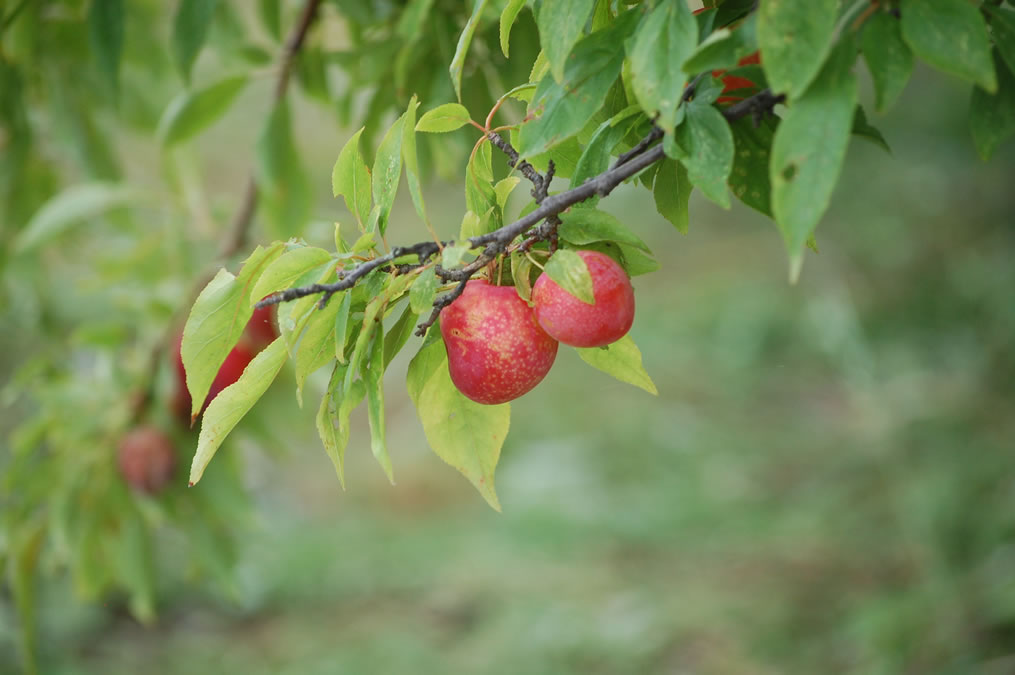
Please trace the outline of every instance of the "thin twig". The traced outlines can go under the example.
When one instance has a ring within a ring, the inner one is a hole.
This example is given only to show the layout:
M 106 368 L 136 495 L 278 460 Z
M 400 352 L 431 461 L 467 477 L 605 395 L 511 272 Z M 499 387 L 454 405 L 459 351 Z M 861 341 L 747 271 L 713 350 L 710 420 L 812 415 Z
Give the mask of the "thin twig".
M 424 336 L 429 328 L 435 323 L 443 309 L 449 305 L 463 293 L 468 283 L 469 279 L 464 279 L 451 291 L 436 298 L 433 304 L 433 309 L 428 319 L 418 326 L 415 334 L 420 337 Z

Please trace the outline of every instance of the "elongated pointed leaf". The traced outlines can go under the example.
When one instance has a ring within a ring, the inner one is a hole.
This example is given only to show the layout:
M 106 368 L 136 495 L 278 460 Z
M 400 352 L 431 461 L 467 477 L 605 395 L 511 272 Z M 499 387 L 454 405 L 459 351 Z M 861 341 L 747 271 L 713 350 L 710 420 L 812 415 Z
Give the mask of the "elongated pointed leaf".
M 377 330 L 371 343 L 363 375 L 363 380 L 366 390 L 368 413 L 368 421 L 371 434 L 371 449 L 372 453 L 384 471 L 390 482 L 394 485 L 393 469 L 386 445 L 386 436 L 383 385 L 384 361 L 384 339 L 382 330 Z
M 90 45 L 100 73 L 105 77 L 114 95 L 118 93 L 120 62 L 123 50 L 125 31 L 125 0 L 92 0 L 89 7 L 88 18 Z
M 411 305 L 407 305 L 399 318 L 384 337 L 384 366 L 386 370 L 392 360 L 405 345 L 413 334 L 415 328 L 417 315 Z
M 997 60 L 998 84 L 997 92 L 992 95 L 977 86 L 973 87 L 969 113 L 970 127 L 977 152 L 983 160 L 988 160 L 998 145 L 1015 133 L 1015 75 Z
M 335 339 L 335 356 L 339 363 L 345 363 L 346 342 L 348 337 L 348 325 L 351 308 L 352 295 L 352 291 L 346 291 L 341 293 L 341 300 L 334 298 L 330 302 L 336 302 L 339 306 L 338 312 L 335 316 L 335 325 L 334 329 Z
M 401 150 L 406 172 L 406 179 L 412 201 L 418 215 L 428 227 L 430 226 L 426 211 L 425 199 L 422 192 L 417 152 L 416 133 L 416 113 L 419 103 L 414 94 L 407 108 L 403 122 Z
M 192 66 L 204 43 L 219 0 L 181 0 L 175 16 L 171 41 L 172 51 L 175 63 L 185 82 L 189 82 Z
M 461 83 L 465 59 L 471 44 L 472 39 L 488 0 L 474 0 L 473 11 L 459 38 L 449 70 L 457 98 L 461 102 Z
M 744 118 L 730 124 L 735 144 L 734 164 L 728 182 L 733 194 L 745 204 L 771 217 L 771 184 L 769 173 L 771 150 L 777 122 L 769 117 L 756 124 L 749 118 Z
M 680 159 L 686 168 L 690 182 L 701 189 L 702 193 L 711 200 L 724 208 L 730 208 L 730 202 L 726 181 L 732 169 L 734 156 L 734 139 L 728 123 L 722 115 L 715 107 L 697 101 L 693 101 L 686 106 L 686 120 L 677 130 L 677 140 L 688 155 Z
M 996 49 L 1012 73 L 1015 73 L 1015 9 L 994 7 L 985 2 L 980 8 L 988 13 L 991 19 L 991 27 Z M 998 72 L 1000 77 L 1000 68 Z
M 347 142 L 340 153 L 332 171 L 332 187 L 334 197 L 342 196 L 348 209 L 356 218 L 361 230 L 366 226 L 371 206 L 371 183 L 370 174 L 360 148 L 360 138 L 364 129 L 360 128 Z
M 445 348 L 442 341 L 435 340 L 423 348 L 410 363 L 407 379 L 407 389 L 414 403 L 429 444 L 437 455 L 464 475 L 496 511 L 501 510 L 494 486 L 494 476 L 503 443 L 507 435 L 510 422 L 510 404 L 482 405 L 471 401 L 458 391 L 450 379 Z
M 584 348 L 575 349 L 583 361 L 621 381 L 638 387 L 654 395 L 658 395 L 658 390 L 643 366 L 641 352 L 629 334 L 619 340 L 604 347 Z
M 421 272 L 411 287 L 409 297 L 411 308 L 418 314 L 422 314 L 431 310 L 432 306 L 437 290 L 440 285 L 440 281 L 437 277 L 435 267 L 431 266 Z
M 586 22 L 596 4 L 596 0 L 558 0 L 551 2 L 544 2 L 537 16 L 537 26 L 539 31 L 540 41 L 550 66 L 553 77 L 559 82 L 564 78 L 565 67 L 569 54 L 582 35 Z
M 341 385 L 345 374 L 345 368 L 342 364 L 336 363 L 331 376 L 328 390 L 322 398 L 316 418 L 316 426 L 327 455 L 332 462 L 343 489 L 345 489 L 344 462 L 344 455 L 349 439 L 350 434 L 348 416 L 343 420 L 339 413 L 342 407 L 339 403 L 342 399 Z M 335 389 L 336 385 L 339 389 L 336 393 Z
M 283 99 L 274 108 L 257 145 L 256 177 L 264 212 L 275 236 L 283 239 L 300 232 L 309 217 L 312 198 L 312 192 L 293 137 L 287 100 Z
M 912 73 L 914 61 L 912 52 L 902 37 L 900 20 L 887 13 L 880 12 L 869 18 L 863 27 L 862 40 L 863 54 L 874 84 L 876 108 L 880 113 L 888 110 L 900 96 Z
M 519 13 L 526 3 L 526 0 L 508 0 L 508 1 L 501 13 L 499 27 L 499 38 L 501 50 L 505 57 L 509 57 L 509 42 L 511 29 Z
M 222 80 L 206 88 L 193 92 L 183 92 L 173 99 L 167 107 L 159 123 L 157 134 L 163 146 L 169 147 L 186 140 L 197 134 L 218 120 L 227 110 L 249 81 L 245 75 Z
M 687 176 L 686 170 L 682 164 L 671 159 L 665 159 L 661 164 L 655 178 L 653 193 L 657 211 L 670 222 L 682 233 L 686 233 L 689 227 L 688 204 L 692 186 Z
M 456 130 L 469 123 L 470 117 L 467 109 L 459 103 L 447 103 L 439 106 L 423 114 L 416 125 L 416 131 L 432 133 L 442 133 Z
M 391 210 L 397 191 L 401 175 L 402 163 L 401 147 L 402 143 L 402 129 L 405 119 L 404 113 L 386 133 L 378 148 L 374 163 L 372 175 L 373 194 L 379 210 L 377 225 L 380 235 L 385 235 Z
M 688 76 L 680 67 L 697 47 L 698 29 L 697 24 L 685 2 L 662 2 L 646 15 L 627 44 L 627 50 L 631 65 L 631 85 L 638 102 L 649 117 L 658 116 L 656 122 L 663 130 L 672 132 L 677 122 L 677 111 Z
M 308 376 L 328 363 L 335 357 L 335 321 L 342 304 L 341 300 L 332 298 L 324 308 L 312 312 L 298 341 L 293 359 L 297 388 L 297 398 L 302 407 L 302 392 L 305 381 Z
M 208 464 L 226 437 L 244 416 L 263 395 L 274 380 L 287 358 L 287 353 L 283 339 L 278 337 L 274 342 L 256 355 L 236 382 L 223 390 L 210 404 L 202 419 L 197 449 L 192 464 L 189 479 L 190 486 L 196 484 L 201 478 Z
M 799 98 L 818 73 L 832 45 L 837 17 L 838 0 L 769 0 L 760 4 L 757 22 L 757 37 L 765 72 L 771 89 L 777 93 L 784 93 L 791 99 Z
M 142 195 L 134 189 L 124 184 L 97 182 L 73 185 L 52 197 L 41 206 L 15 240 L 14 247 L 17 252 L 22 253 L 38 247 L 62 233 L 77 223 L 104 214 L 113 209 L 125 206 L 138 201 Z
M 610 213 L 590 208 L 577 207 L 560 214 L 561 224 L 558 228 L 558 232 L 566 241 L 580 245 L 601 241 L 623 243 L 649 252 L 648 246 L 631 230 Z
M 857 94 L 857 84 L 851 70 L 856 54 L 853 43 L 846 39 L 833 53 L 813 84 L 804 95 L 790 106 L 775 135 L 770 162 L 770 176 L 772 187 L 772 207 L 776 222 L 782 232 L 792 264 L 796 269 L 805 244 L 827 207 L 842 167 L 852 125 Z
M 996 92 L 997 83 L 986 24 L 978 8 L 965 0 L 902 0 L 900 5 L 902 37 L 917 56 L 938 69 L 977 84 L 990 93 Z
M 585 303 L 591 305 L 595 304 L 592 279 L 585 261 L 574 251 L 567 249 L 560 249 L 547 262 L 544 268 L 544 273 L 565 291 Z
M 250 295 L 251 302 L 255 303 L 264 297 L 272 293 L 289 288 L 299 279 L 308 272 L 317 268 L 331 260 L 331 254 L 326 250 L 315 247 L 303 246 L 285 252 L 271 262 L 258 279 Z

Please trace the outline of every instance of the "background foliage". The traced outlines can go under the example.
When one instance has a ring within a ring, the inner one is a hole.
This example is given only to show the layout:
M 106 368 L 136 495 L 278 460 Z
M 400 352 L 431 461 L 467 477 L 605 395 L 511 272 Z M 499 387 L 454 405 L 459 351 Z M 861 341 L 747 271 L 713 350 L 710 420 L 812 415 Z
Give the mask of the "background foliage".
M 163 671 L 332 672 L 336 662 L 350 669 L 513 672 L 663 671 L 730 672 L 955 670 L 1005 673 L 1011 666 L 1011 422 L 1013 361 L 1011 150 L 984 165 L 974 158 L 967 127 L 968 89 L 920 68 L 883 126 L 895 155 L 854 143 L 814 258 L 797 286 L 787 286 L 779 243 L 768 222 L 738 205 L 726 213 L 695 197 L 688 236 L 678 239 L 641 189 L 627 188 L 602 203 L 653 246 L 663 270 L 636 280 L 640 313 L 633 332 L 661 394 L 656 400 L 567 359 L 517 408 L 498 483 L 507 514 L 487 513 L 459 479 L 428 453 L 398 377 L 389 383 L 388 442 L 401 467 L 396 488 L 366 462 L 367 415 L 356 417 L 350 454 L 351 492 L 342 494 L 314 435 L 312 406 L 295 408 L 290 374 L 266 394 L 194 491 L 177 484 L 156 500 L 132 494 L 118 481 L 113 460 L 116 438 L 132 414 L 131 396 L 149 372 L 150 354 L 216 252 L 249 170 L 269 154 L 258 127 L 293 129 L 281 153 L 287 185 L 266 201 L 255 239 L 286 237 L 292 208 L 305 209 L 307 240 L 330 247 L 333 219 L 348 215 L 329 195 L 328 170 L 355 120 L 367 120 L 362 147 L 375 148 L 385 110 L 404 111 L 406 81 L 431 104 L 455 97 L 445 68 L 466 15 L 454 2 L 430 12 L 423 35 L 443 36 L 435 43 L 395 40 L 407 14 L 362 3 L 329 3 L 293 75 L 298 91 L 272 114 L 273 58 L 301 7 L 259 3 L 256 13 L 216 2 L 207 45 L 189 73 L 194 90 L 218 81 L 233 105 L 196 145 L 172 142 L 187 126 L 164 121 L 184 83 L 189 48 L 168 36 L 163 3 L 130 3 L 121 66 L 114 74 L 80 28 L 105 3 L 7 3 L 3 51 L 4 104 L 3 297 L 4 408 L 2 564 L 5 574 L 0 670 L 16 669 L 17 630 L 34 611 L 14 602 L 35 587 L 43 672 L 132 672 L 155 661 Z M 463 88 L 469 110 L 484 110 L 529 68 L 514 74 L 499 55 L 493 10 L 470 52 Z M 431 219 L 454 237 L 462 206 L 460 167 L 472 137 L 457 133 L 421 138 L 422 163 L 460 183 L 430 196 Z M 69 190 L 74 198 L 33 240 L 20 234 L 48 199 Z M 524 10 L 510 46 L 532 64 L 537 30 Z M 184 465 L 197 441 L 157 405 L 151 415 L 174 433 Z M 408 221 L 414 208 L 403 190 L 391 221 Z M 142 633 L 122 610 L 148 622 L 162 609 L 159 627 Z M 159 369 L 156 401 L 169 395 L 169 368 Z M 864 78 L 863 101 L 878 93 Z

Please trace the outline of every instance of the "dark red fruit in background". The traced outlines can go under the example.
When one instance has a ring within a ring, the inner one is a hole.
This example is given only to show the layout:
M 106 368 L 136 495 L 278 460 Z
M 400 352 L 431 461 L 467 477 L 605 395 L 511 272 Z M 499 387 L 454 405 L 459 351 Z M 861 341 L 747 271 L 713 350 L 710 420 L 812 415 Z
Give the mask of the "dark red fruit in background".
M 150 494 L 154 494 L 162 490 L 171 479 L 175 465 L 175 452 L 171 439 L 159 428 L 152 426 L 142 426 L 131 430 L 121 439 L 118 449 L 118 467 L 122 477 L 131 488 Z
M 241 342 L 229 352 L 213 381 L 201 412 L 205 410 L 210 402 L 224 389 L 237 381 L 246 367 L 256 354 Z M 177 337 L 174 346 L 175 384 L 176 389 L 171 403 L 172 413 L 186 426 L 190 426 L 192 400 L 186 385 L 186 375 L 181 353 L 182 339 L 182 334 Z
M 271 344 L 279 335 L 276 324 L 276 305 L 254 310 L 253 314 L 245 329 L 245 337 L 253 350 L 257 352 Z

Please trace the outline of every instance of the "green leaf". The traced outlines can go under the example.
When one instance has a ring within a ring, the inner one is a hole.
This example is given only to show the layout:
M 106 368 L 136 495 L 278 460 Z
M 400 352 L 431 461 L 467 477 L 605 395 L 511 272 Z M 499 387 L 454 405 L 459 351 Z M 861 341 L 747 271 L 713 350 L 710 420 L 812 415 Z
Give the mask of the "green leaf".
M 335 317 L 334 336 L 335 334 L 335 354 L 336 358 L 339 362 L 344 364 L 346 362 L 345 353 L 348 329 L 348 323 L 351 309 L 352 295 L 350 291 L 340 292 L 341 298 L 338 311 Z M 330 302 L 335 302 L 334 297 Z
M 374 162 L 372 176 L 373 193 L 377 204 L 380 209 L 377 225 L 381 237 L 385 234 L 391 209 L 396 195 L 401 173 L 402 163 L 401 151 L 402 137 L 402 129 L 405 119 L 404 113 L 386 133 L 377 151 Z
M 680 159 L 686 168 L 690 182 L 701 189 L 702 193 L 711 200 L 724 208 L 731 207 L 726 182 L 732 169 L 734 157 L 734 138 L 728 123 L 716 107 L 692 100 L 686 107 L 686 118 L 683 124 L 677 128 L 676 139 L 687 155 Z
M 466 253 L 471 249 L 470 245 L 466 242 L 461 244 L 456 244 L 445 246 L 442 252 L 442 266 L 446 269 L 451 269 L 461 264 L 462 260 Z
M 1006 63 L 1011 71 L 1015 73 L 1015 11 L 991 6 L 985 2 L 980 8 L 991 16 L 991 27 L 995 45 L 999 54 Z
M 442 133 L 456 130 L 469 123 L 471 118 L 466 108 L 459 103 L 447 103 L 439 106 L 423 114 L 415 126 L 416 131 L 432 133 Z
M 9 540 L 5 542 L 5 552 L 10 556 L 9 585 L 20 624 L 20 646 L 22 654 L 22 663 L 28 675 L 37 674 L 37 623 L 36 618 L 37 596 L 37 575 L 40 569 L 40 557 L 43 547 L 46 531 L 42 521 L 36 518 L 28 522 L 19 522 L 17 528 L 11 532 Z
M 472 39 L 488 0 L 474 0 L 473 10 L 469 19 L 461 34 L 449 69 L 457 99 L 461 102 L 461 83 L 465 58 L 469 49 Z
M 363 229 L 368 219 L 371 206 L 371 191 L 370 174 L 360 148 L 360 137 L 365 129 L 361 128 L 346 142 L 337 159 L 332 172 L 332 187 L 334 197 L 342 196 L 349 211 L 354 214 L 361 229 Z
M 282 252 L 282 244 L 278 243 L 268 248 L 257 247 L 246 261 L 237 277 L 222 268 L 200 293 L 191 310 L 184 328 L 181 349 L 182 359 L 185 367 L 187 386 L 192 398 L 192 416 L 196 417 L 203 405 L 212 383 L 228 354 L 236 344 L 252 314 L 253 305 L 249 297 L 252 287 L 263 272 Z
M 638 387 L 654 395 L 658 395 L 658 390 L 642 365 L 642 354 L 630 335 L 626 335 L 619 340 L 605 347 L 577 348 L 576 350 L 583 361 L 621 381 Z
M 494 485 L 494 475 L 502 446 L 510 426 L 510 404 L 484 405 L 473 402 L 460 393 L 451 381 L 448 369 L 446 352 L 442 341 L 436 340 L 423 348 L 410 363 L 407 378 L 407 388 L 412 398 L 429 444 L 438 456 L 465 476 L 495 510 L 501 511 Z
M 532 284 L 530 274 L 534 266 L 530 259 L 525 255 L 516 254 L 511 256 L 511 269 L 515 287 L 520 297 L 527 302 L 531 300 Z
M 349 439 L 350 434 L 348 414 L 353 407 L 344 405 L 344 397 L 342 387 L 347 366 L 336 363 L 331 376 L 328 390 L 322 398 L 316 419 L 316 424 L 319 435 L 325 448 L 326 453 L 333 463 L 343 489 L 345 489 L 344 466 L 344 455 Z M 346 413 L 344 419 L 341 413 L 344 409 Z
M 756 33 L 756 15 L 752 14 L 745 22 L 734 29 L 722 28 L 711 33 L 683 63 L 684 73 L 696 74 L 701 72 L 735 67 L 739 60 L 754 53 L 757 48 Z
M 804 244 L 815 228 L 828 205 L 843 163 L 852 125 L 857 94 L 857 85 L 852 69 L 856 54 L 852 41 L 844 40 L 836 49 L 808 91 L 790 106 L 774 137 L 770 167 L 773 213 L 784 238 L 793 268 L 798 268 Z
M 293 357 L 294 368 L 297 387 L 297 399 L 302 407 L 302 392 L 307 377 L 328 363 L 335 357 L 336 345 L 335 323 L 342 304 L 341 300 L 333 297 L 324 308 L 313 311 L 300 336 Z
M 564 78 L 565 68 L 569 54 L 581 37 L 588 18 L 591 14 L 596 0 L 556 0 L 551 2 L 544 2 L 537 16 L 537 25 L 541 45 L 549 62 L 552 75 L 559 82 Z
M 331 260 L 331 254 L 326 250 L 315 247 L 302 246 L 285 252 L 273 261 L 264 271 L 258 279 L 250 295 L 250 302 L 255 303 L 269 294 L 289 288 L 299 279 L 308 272 L 317 268 Z
M 627 51 L 630 59 L 632 80 L 631 85 L 638 102 L 650 118 L 658 117 L 656 124 L 665 131 L 672 132 L 677 122 L 677 109 L 680 103 L 688 75 L 679 67 L 694 51 L 697 44 L 698 31 L 697 24 L 686 3 L 678 1 L 660 3 L 644 17 L 635 33 L 627 43 Z
M 575 252 L 568 249 L 560 249 L 551 256 L 544 267 L 544 273 L 559 286 L 568 293 L 587 304 L 594 305 L 595 301 L 593 290 L 593 283 L 586 262 Z
M 607 28 L 586 37 L 578 42 L 566 64 L 563 81 L 558 84 L 551 75 L 542 78 L 528 110 L 535 118 L 521 126 L 516 147 L 523 158 L 538 155 L 578 133 L 602 106 L 623 65 L 623 53 L 617 47 L 636 26 L 638 11 L 628 11 L 620 16 Z
M 648 252 L 649 248 L 636 234 L 620 222 L 616 217 L 609 213 L 586 207 L 576 207 L 560 214 L 561 224 L 558 228 L 559 235 L 565 240 L 571 243 L 580 245 L 598 241 L 611 241 L 625 244 L 636 247 Z
M 409 299 L 412 310 L 418 314 L 422 314 L 431 310 L 437 290 L 440 285 L 440 280 L 436 277 L 436 268 L 432 265 L 422 271 L 414 282 L 410 290 Z
M 417 314 L 410 305 L 405 307 L 398 319 L 385 336 L 384 341 L 384 370 L 388 367 L 391 361 L 404 346 L 412 335 L 415 328 Z
M 37 210 L 23 230 L 18 234 L 14 244 L 15 251 L 23 253 L 42 245 L 78 222 L 99 216 L 113 209 L 125 206 L 137 201 L 141 195 L 135 189 L 123 184 L 96 182 L 72 185 L 49 199 Z
M 370 231 L 362 234 L 353 244 L 350 252 L 357 253 L 369 250 L 376 246 L 376 232 Z
M 905 87 L 912 73 L 914 62 L 912 51 L 903 40 L 899 20 L 886 12 L 878 12 L 865 22 L 862 34 L 862 51 L 874 84 L 876 108 L 880 113 L 887 110 L 895 103 Z
M 509 40 L 512 27 L 521 9 L 525 6 L 526 0 L 508 0 L 500 16 L 499 34 L 501 50 L 505 57 L 509 57 Z
M 292 135 L 288 102 L 284 98 L 272 111 L 264 131 L 257 144 L 257 158 L 255 175 L 266 214 L 277 238 L 284 238 L 301 231 L 309 217 L 312 197 L 309 184 Z
M 377 330 L 372 341 L 367 359 L 367 366 L 364 370 L 363 377 L 366 389 L 368 412 L 368 421 L 371 434 L 371 451 L 392 484 L 394 485 L 393 470 L 386 444 L 386 438 L 383 389 L 384 357 L 384 341 L 382 331 Z
M 186 140 L 200 132 L 218 120 L 228 109 L 238 95 L 246 86 L 248 78 L 243 75 L 222 80 L 210 86 L 194 92 L 183 91 L 170 102 L 159 121 L 157 135 L 164 146 L 169 147 Z
M 506 207 L 508 199 L 513 191 L 521 181 L 521 178 L 517 176 L 508 176 L 497 182 L 494 186 L 494 192 L 497 206 L 503 211 Z
M 998 83 L 997 92 L 992 95 L 974 85 L 971 99 L 969 118 L 972 135 L 978 153 L 983 160 L 988 160 L 1000 143 L 1015 133 L 1015 75 L 997 60 Z
M 205 41 L 208 30 L 218 4 L 218 0 L 181 0 L 175 16 L 171 40 L 174 60 L 185 82 L 189 83 L 192 66 Z
M 831 48 L 837 19 L 838 0 L 769 0 L 760 4 L 757 22 L 757 37 L 765 72 L 771 89 L 777 93 L 784 93 L 792 100 L 799 97 L 817 75 Z
M 608 168 L 612 152 L 617 145 L 630 130 L 633 120 L 619 120 L 612 119 L 604 122 L 598 127 L 586 146 L 571 177 L 571 187 L 577 187 L 590 178 L 597 176 L 602 173 Z M 583 205 L 594 206 L 599 202 L 599 196 L 595 195 L 583 203 Z
M 777 122 L 773 117 L 767 117 L 757 124 L 750 117 L 745 117 L 730 124 L 733 133 L 735 150 L 733 167 L 728 179 L 728 183 L 734 195 L 745 204 L 771 218 L 771 184 L 769 173 L 771 150 Z
M 966 0 L 900 0 L 902 36 L 914 53 L 926 62 L 944 72 L 952 74 L 978 85 L 991 93 L 996 91 L 997 81 L 990 53 L 990 42 L 985 21 L 979 10 Z
M 883 149 L 887 153 L 891 154 L 891 150 L 886 140 L 880 131 L 875 127 L 869 124 L 862 105 L 856 105 L 851 133 L 872 143 Z
M 658 212 L 678 229 L 682 233 L 686 234 L 689 226 L 688 209 L 689 198 L 692 186 L 687 176 L 686 170 L 682 164 L 668 158 L 663 160 L 656 175 L 653 190 L 654 201 Z
M 189 483 L 193 485 L 199 482 L 208 464 L 226 437 L 243 417 L 264 394 L 286 361 L 287 354 L 284 339 L 278 338 L 255 356 L 235 383 L 227 387 L 212 400 L 202 418 L 198 444 L 190 470 Z
M 416 111 L 419 105 L 417 98 L 414 94 L 407 108 L 403 122 L 401 152 L 406 171 L 406 179 L 413 204 L 419 217 L 430 228 L 430 224 L 426 214 L 425 201 L 422 193 L 417 153 L 416 132 Z
M 100 71 L 107 80 L 114 97 L 118 93 L 120 60 L 122 55 L 125 32 L 125 8 L 123 0 L 92 0 L 89 10 L 88 17 L 90 45 Z
M 282 36 L 281 21 L 281 0 L 258 0 L 258 15 L 262 24 L 267 30 L 270 36 L 276 41 L 280 41 Z

